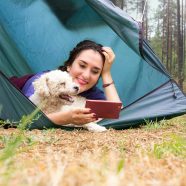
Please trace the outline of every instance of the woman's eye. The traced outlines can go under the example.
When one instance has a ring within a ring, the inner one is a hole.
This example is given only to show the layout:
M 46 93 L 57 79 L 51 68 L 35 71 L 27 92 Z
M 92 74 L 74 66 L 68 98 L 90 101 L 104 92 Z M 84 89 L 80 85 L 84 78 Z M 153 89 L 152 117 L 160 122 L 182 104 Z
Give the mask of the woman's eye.
M 100 72 L 98 71 L 92 71 L 93 74 L 98 74 Z
M 81 69 L 82 68 L 85 68 L 87 66 L 83 65 L 80 64 Z

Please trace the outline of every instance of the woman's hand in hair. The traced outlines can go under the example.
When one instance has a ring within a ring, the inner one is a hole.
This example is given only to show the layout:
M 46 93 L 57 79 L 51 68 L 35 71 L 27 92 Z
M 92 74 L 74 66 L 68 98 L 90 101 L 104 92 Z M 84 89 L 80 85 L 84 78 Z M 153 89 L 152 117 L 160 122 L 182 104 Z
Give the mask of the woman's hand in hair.
M 108 74 L 110 74 L 111 67 L 114 61 L 115 57 L 115 55 L 113 51 L 110 47 L 102 47 L 102 53 L 103 53 L 105 57 L 105 61 L 104 66 L 102 72 L 102 76 Z
M 105 94 L 107 100 L 112 101 L 121 102 L 115 86 L 114 82 L 112 78 L 111 71 L 111 67 L 114 61 L 115 57 L 115 55 L 112 49 L 108 47 L 102 47 L 102 53 L 103 53 L 105 57 L 105 61 L 101 76 L 102 76 L 102 80 Z

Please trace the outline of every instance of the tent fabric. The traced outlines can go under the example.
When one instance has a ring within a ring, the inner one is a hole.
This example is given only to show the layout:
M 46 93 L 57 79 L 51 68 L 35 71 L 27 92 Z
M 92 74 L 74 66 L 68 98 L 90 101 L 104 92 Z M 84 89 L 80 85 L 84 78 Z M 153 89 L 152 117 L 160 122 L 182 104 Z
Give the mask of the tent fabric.
M 114 128 L 119 129 L 127 128 L 133 126 L 139 125 L 140 123 L 144 123 L 144 118 L 146 122 L 151 121 L 157 121 L 161 119 L 172 118 L 172 117 L 181 115 L 185 113 L 185 108 L 186 104 L 185 95 L 180 90 L 178 86 L 175 81 L 170 80 L 157 89 L 146 95 L 127 107 L 120 113 L 120 117 L 119 121 L 115 122 L 114 120 L 104 120 L 101 125 L 105 125 L 108 127 L 112 127 L 114 121 Z M 174 87 L 174 92 L 173 90 Z
M 114 5 L 114 4 L 109 1 L 108 0 L 105 4 L 104 1 L 91 0 L 87 0 L 87 1 L 90 5 L 103 19 L 121 38 L 124 42 L 128 44 L 132 50 L 138 54 L 140 54 L 139 47 L 139 26 L 137 22 L 133 20 L 133 18 L 128 15 L 123 11 L 119 8 Z M 111 3 L 107 3 L 107 2 L 109 2 Z M 109 11 L 109 15 L 108 13 Z
M 148 41 L 143 40 L 143 49 L 142 53 L 144 54 L 142 54 L 145 59 L 146 62 L 148 63 L 157 70 L 161 72 L 167 76 L 167 77 L 171 78 L 170 74 L 168 72 L 165 67 L 161 62 L 154 52 L 150 46 L 147 42 Z
M 0 105 L 2 108 L 0 118 L 5 119 L 9 118 L 18 120 L 24 113 L 28 113 L 36 107 L 20 93 L 16 89 L 5 77 L 18 76 L 54 69 L 61 65 L 66 60 L 71 49 L 80 41 L 87 39 L 91 39 L 104 45 L 112 47 L 116 55 L 116 58 L 111 71 L 117 90 L 125 108 L 121 112 L 121 117 L 117 120 L 104 120 L 99 124 L 115 128 L 123 128 L 143 121 L 149 118 L 164 118 L 186 113 L 186 98 L 174 81 L 170 81 L 171 77 L 164 66 L 153 51 L 147 41 L 140 37 L 140 28 L 139 24 L 122 10 L 115 6 L 109 0 L 66 0 L 31 0 L 27 1 L 19 0 L 0 0 L 0 66 L 2 73 L 0 75 L 1 82 L 0 91 L 5 93 L 0 94 Z M 41 112 L 42 120 L 46 120 L 46 127 L 56 127 Z M 165 103 L 160 99 L 170 100 L 169 107 L 164 107 Z M 32 127 L 41 128 L 45 124 L 38 125 L 38 121 L 37 124 L 33 124 Z M 177 92 L 178 96 L 173 99 L 169 94 Z M 162 112 L 153 112 L 157 109 L 164 108 Z M 101 79 L 97 85 L 101 90 Z M 11 112 L 8 111 L 12 105 Z M 164 84 L 166 88 L 161 88 Z M 154 101 L 150 102 L 149 99 Z
M 25 60 L 22 56 L 18 50 L 18 49 L 15 44 L 4 29 L 1 23 L 0 26 L 0 69 L 8 76 L 16 75 L 20 76 L 26 73 L 31 73 L 31 71 L 27 65 Z M 22 68 L 19 68 L 20 67 Z

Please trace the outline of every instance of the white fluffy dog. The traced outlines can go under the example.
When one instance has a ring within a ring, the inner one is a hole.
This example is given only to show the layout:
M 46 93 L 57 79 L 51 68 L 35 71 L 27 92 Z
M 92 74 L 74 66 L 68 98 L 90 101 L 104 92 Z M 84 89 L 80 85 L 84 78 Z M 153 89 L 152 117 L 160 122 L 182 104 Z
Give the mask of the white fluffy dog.
M 75 107 L 77 108 L 77 107 L 81 108 L 85 107 L 86 100 L 84 97 L 78 96 L 77 95 L 79 90 L 79 86 L 75 83 L 74 83 L 72 78 L 67 72 L 63 72 L 60 70 L 54 70 L 44 74 L 39 78 L 34 81 L 33 84 L 35 91 L 33 95 L 29 98 L 35 105 L 40 106 L 42 111 L 46 114 L 47 114 L 59 111 L 69 110 Z M 97 132 L 101 132 L 106 131 L 106 128 L 95 123 L 96 122 L 93 122 L 83 125 L 80 126 L 90 131 Z M 76 125 L 70 124 L 67 126 L 74 126 Z

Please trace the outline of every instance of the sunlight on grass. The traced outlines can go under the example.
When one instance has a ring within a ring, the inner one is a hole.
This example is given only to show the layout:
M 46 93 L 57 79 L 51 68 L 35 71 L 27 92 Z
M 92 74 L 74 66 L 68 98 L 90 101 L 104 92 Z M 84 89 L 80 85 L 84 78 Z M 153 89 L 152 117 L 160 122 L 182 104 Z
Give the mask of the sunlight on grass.
M 7 155 L 5 159 L 1 161 L 0 178 L 0 185 L 7 186 L 13 185 L 18 186 L 31 186 L 35 185 L 42 186 L 58 186 L 62 185 L 69 186 L 74 186 L 78 185 L 85 186 L 91 185 L 108 186 L 139 185 L 143 186 L 152 185 L 165 186 L 184 185 L 186 180 L 185 175 L 186 171 L 185 126 L 185 116 L 167 120 L 163 120 L 154 124 L 149 122 L 147 129 L 144 127 L 126 130 L 114 130 L 110 129 L 104 133 L 93 133 L 86 131 L 66 131 L 59 129 L 37 130 L 28 131 L 22 128 L 9 130 L 0 130 L 0 152 L 2 153 L 8 146 L 15 153 Z M 161 173 L 166 171 L 166 175 Z
M 173 134 L 170 137 L 170 139 L 164 139 L 162 143 L 158 144 L 154 144 L 153 153 L 155 156 L 155 157 L 159 159 L 164 157 L 165 156 L 171 155 L 171 154 L 175 156 L 179 156 L 185 158 L 186 158 L 186 139 L 183 137 Z

